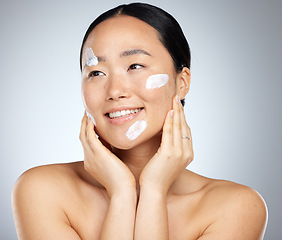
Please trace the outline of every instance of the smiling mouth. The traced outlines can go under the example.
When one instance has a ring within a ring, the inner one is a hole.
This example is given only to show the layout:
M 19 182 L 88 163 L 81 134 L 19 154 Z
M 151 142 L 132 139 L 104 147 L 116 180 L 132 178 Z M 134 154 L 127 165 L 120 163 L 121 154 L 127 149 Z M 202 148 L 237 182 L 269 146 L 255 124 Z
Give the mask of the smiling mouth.
M 119 111 L 108 113 L 105 115 L 107 116 L 111 119 L 113 119 L 125 117 L 138 112 L 142 110 L 144 108 L 136 108 L 138 109 L 125 110 Z

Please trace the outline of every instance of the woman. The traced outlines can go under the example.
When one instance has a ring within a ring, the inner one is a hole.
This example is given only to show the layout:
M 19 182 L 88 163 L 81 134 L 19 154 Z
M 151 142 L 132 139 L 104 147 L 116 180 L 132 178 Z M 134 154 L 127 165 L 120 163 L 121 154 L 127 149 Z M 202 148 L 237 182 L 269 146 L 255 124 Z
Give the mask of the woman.
M 82 120 L 80 137 L 84 150 L 84 161 L 80 162 L 37 167 L 26 172 L 20 177 L 14 189 L 13 202 L 15 221 L 19 239 L 68 239 L 191 239 L 249 239 L 262 239 L 266 222 L 267 214 L 264 202 L 257 192 L 247 187 L 230 182 L 211 179 L 200 176 L 185 169 L 193 159 L 191 132 L 186 122 L 182 105 L 190 86 L 190 53 L 188 44 L 176 20 L 163 10 L 147 4 L 136 3 L 117 7 L 103 14 L 92 23 L 85 35 L 81 49 L 82 94 L 86 112 Z

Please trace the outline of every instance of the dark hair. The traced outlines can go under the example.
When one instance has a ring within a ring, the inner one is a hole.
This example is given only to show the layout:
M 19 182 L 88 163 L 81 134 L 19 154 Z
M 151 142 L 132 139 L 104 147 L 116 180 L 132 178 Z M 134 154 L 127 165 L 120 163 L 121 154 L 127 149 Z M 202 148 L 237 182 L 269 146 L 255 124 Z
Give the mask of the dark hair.
M 81 48 L 80 53 L 80 69 L 82 69 L 82 53 L 83 47 L 89 35 L 96 26 L 103 21 L 116 16 L 121 15 L 125 15 L 134 17 L 148 24 L 157 30 L 159 34 L 159 39 L 172 57 L 176 71 L 180 72 L 184 66 L 190 68 L 190 64 L 191 58 L 189 45 L 184 35 L 180 26 L 173 16 L 163 10 L 162 9 L 152 5 L 143 3 L 132 3 L 127 5 L 125 4 L 121 5 L 109 10 L 102 14 L 92 22 L 87 30 L 83 39 Z M 184 100 L 182 100 L 182 104 L 184 105 Z

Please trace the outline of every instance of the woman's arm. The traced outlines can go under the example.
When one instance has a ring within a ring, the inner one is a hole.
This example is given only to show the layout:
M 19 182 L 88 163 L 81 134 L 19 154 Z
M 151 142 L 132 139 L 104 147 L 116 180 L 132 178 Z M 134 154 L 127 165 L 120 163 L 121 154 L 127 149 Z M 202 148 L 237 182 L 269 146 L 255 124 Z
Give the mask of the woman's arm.
M 87 172 L 89 173 L 106 188 L 110 198 L 110 202 L 103 225 L 100 237 L 100 239 L 105 240 L 119 239 L 124 240 L 133 240 L 137 198 L 136 191 L 136 182 L 134 176 L 126 165 L 106 148 L 96 136 L 94 129 L 93 121 L 87 121 L 86 114 L 82 120 L 82 124 L 80 137 L 84 150 L 84 165 Z
M 19 240 L 58 240 L 77 240 L 81 239 L 78 232 L 74 230 L 64 208 L 66 205 L 66 198 L 65 194 L 69 192 L 64 188 L 70 184 L 65 178 L 65 174 L 55 166 L 43 166 L 28 170 L 19 178 L 13 190 L 12 199 L 14 218 Z M 107 189 L 110 196 L 110 201 L 102 229 L 96 229 L 92 239 L 96 239 L 101 231 L 99 239 L 115 239 L 132 240 L 134 228 L 136 207 L 136 186 L 135 179 L 127 167 L 104 147 L 96 137 L 93 129 L 94 127 L 91 121 L 87 131 L 87 120 L 85 115 L 82 122 L 82 132 L 80 137 L 84 145 L 85 157 L 85 167 L 89 173 L 94 175 Z M 88 130 L 91 133 L 86 136 Z M 96 150 L 92 152 L 92 147 Z M 93 221 L 93 225 L 97 224 Z
M 139 181 L 140 185 L 140 197 L 136 217 L 135 238 L 136 240 L 149 239 L 160 240 L 169 239 L 167 204 L 167 194 L 171 185 L 193 159 L 193 153 L 191 135 L 190 130 L 186 122 L 184 112 L 178 96 L 175 96 L 173 103 L 173 111 L 170 111 L 167 115 L 163 130 L 162 142 L 159 150 L 146 166 L 141 174 Z M 191 139 L 183 138 L 184 135 Z
M 125 191 L 124 193 L 120 193 L 119 195 L 111 197 L 110 202 L 105 219 L 103 225 L 100 239 L 103 240 L 119 239 L 122 240 L 133 240 L 134 225 L 135 221 L 136 203 L 136 194 L 132 191 Z
M 169 238 L 168 223 L 167 202 L 166 194 L 162 194 L 159 192 L 149 188 L 141 188 L 140 193 L 140 197 L 138 206 L 137 211 L 136 220 L 135 235 L 134 239 L 138 240 L 147 239 L 164 240 L 168 240 Z
M 191 137 L 189 128 L 186 125 L 183 109 L 174 103 L 174 118 L 167 118 L 164 127 L 162 143 L 160 150 L 148 164 L 143 171 L 140 177 L 140 197 L 136 215 L 135 240 L 144 239 L 154 239 L 158 240 L 169 239 L 167 204 L 167 192 L 170 185 L 178 174 L 193 158 L 192 143 L 186 139 L 179 142 L 182 136 L 187 136 Z M 199 239 L 204 240 L 233 239 L 259 240 L 263 239 L 265 229 L 267 220 L 267 209 L 263 200 L 259 194 L 250 188 L 236 184 L 223 186 L 225 187 L 217 187 L 209 193 L 208 201 L 212 208 L 216 209 L 214 216 L 211 216 L 212 221 Z M 178 129 L 187 129 L 179 133 Z M 173 156 L 168 153 L 173 152 Z M 220 205 L 216 204 L 220 201 Z

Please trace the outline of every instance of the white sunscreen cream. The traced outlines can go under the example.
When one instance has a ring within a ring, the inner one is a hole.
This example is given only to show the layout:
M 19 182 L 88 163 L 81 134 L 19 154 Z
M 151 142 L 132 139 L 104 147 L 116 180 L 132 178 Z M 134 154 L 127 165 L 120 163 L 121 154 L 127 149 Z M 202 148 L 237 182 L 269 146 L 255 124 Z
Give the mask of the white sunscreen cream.
M 139 120 L 141 121 L 136 121 L 128 130 L 126 134 L 127 138 L 132 141 L 136 139 L 138 137 L 143 133 L 147 126 L 147 124 L 145 120 Z
M 98 63 L 98 59 L 93 52 L 92 48 L 86 48 L 85 52 L 86 58 L 86 65 L 90 66 L 94 66 L 92 65 L 96 66 Z
M 95 126 L 96 126 L 96 122 L 94 118 L 90 113 L 86 111 L 86 113 L 87 117 L 91 119 L 94 125 Z
M 155 74 L 157 75 L 153 75 L 148 78 L 146 84 L 146 88 L 149 89 L 159 88 L 167 84 L 169 79 L 169 76 L 166 74 Z

